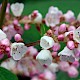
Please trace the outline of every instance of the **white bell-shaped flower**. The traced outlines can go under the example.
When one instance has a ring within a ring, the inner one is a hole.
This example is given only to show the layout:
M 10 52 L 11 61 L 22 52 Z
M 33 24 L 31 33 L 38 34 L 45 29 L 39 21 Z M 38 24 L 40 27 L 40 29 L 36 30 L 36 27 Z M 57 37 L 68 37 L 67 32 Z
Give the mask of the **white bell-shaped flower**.
M 54 41 L 52 37 L 47 36 L 43 36 L 40 41 L 40 45 L 43 49 L 47 49 L 51 48 L 54 44 Z
M 24 58 L 25 53 L 26 55 L 27 47 L 23 44 L 25 43 L 13 43 L 11 46 L 11 51 L 10 55 L 12 56 L 14 60 L 20 60 L 23 56 Z
M 41 63 L 39 64 L 48 66 L 52 63 L 52 59 L 51 52 L 48 50 L 41 50 L 36 57 L 36 59 Z
M 74 30 L 73 34 L 73 38 L 76 42 L 80 43 L 80 27 L 78 28 L 75 30 Z
M 22 13 L 24 8 L 24 4 L 22 3 L 16 3 L 11 5 L 11 10 L 14 16 L 18 17 L 19 15 L 20 17 Z
M 60 56 L 60 60 L 62 61 L 66 61 L 73 62 L 75 61 L 74 52 L 74 51 L 67 48 L 67 46 L 60 52 L 59 52 L 58 56 Z
M 0 28 L 0 41 L 6 38 L 7 36 Z

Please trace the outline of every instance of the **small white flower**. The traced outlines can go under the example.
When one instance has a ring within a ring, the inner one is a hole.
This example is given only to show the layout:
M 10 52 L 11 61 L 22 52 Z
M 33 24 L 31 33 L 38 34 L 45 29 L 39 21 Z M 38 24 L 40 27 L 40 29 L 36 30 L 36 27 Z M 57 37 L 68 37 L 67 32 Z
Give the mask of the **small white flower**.
M 13 43 L 11 46 L 11 51 L 10 55 L 12 56 L 14 60 L 19 60 L 26 54 L 27 48 L 24 44 L 25 43 Z
M 52 62 L 52 58 L 51 54 L 49 50 L 41 50 L 36 57 L 36 58 L 40 63 L 40 64 L 49 66 Z
M 74 52 L 75 51 L 68 49 L 66 46 L 61 52 L 60 51 L 58 55 L 60 56 L 60 60 L 65 61 L 74 62 L 75 61 Z
M 80 12 L 77 17 L 77 20 L 80 21 Z
M 6 38 L 7 36 L 0 28 L 0 41 Z
M 40 45 L 43 49 L 47 49 L 51 48 L 54 44 L 54 41 L 52 37 L 47 36 L 43 36 L 40 41 Z
M 14 16 L 18 17 L 19 15 L 20 17 L 22 13 L 24 8 L 24 4 L 22 3 L 16 3 L 11 5 L 11 10 Z
M 80 27 L 78 28 L 75 30 L 74 30 L 73 34 L 73 38 L 76 42 L 80 43 Z
M 60 15 L 61 17 L 62 13 L 60 10 L 59 11 L 57 7 L 55 7 L 51 6 L 49 9 L 48 13 L 46 14 L 45 21 L 47 26 L 49 26 L 53 27 L 57 24 L 59 24 L 60 20 Z

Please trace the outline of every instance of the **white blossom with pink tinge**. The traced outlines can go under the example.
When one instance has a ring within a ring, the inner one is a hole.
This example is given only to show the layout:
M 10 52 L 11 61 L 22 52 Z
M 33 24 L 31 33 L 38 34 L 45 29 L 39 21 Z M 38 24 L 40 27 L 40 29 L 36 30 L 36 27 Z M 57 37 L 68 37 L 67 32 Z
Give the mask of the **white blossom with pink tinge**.
M 54 41 L 52 37 L 46 36 L 42 36 L 44 37 L 41 37 L 40 41 L 40 45 L 43 49 L 47 49 L 51 48 L 54 44 Z
M 74 62 L 75 60 L 74 51 L 69 49 L 68 47 L 67 49 L 67 45 L 62 51 L 57 54 L 60 56 L 61 61 L 65 61 Z
M 77 29 L 73 31 L 73 39 L 78 43 L 80 43 L 80 27 L 77 28 Z
M 22 3 L 17 3 L 19 2 L 12 4 L 11 6 L 11 10 L 14 16 L 18 17 L 21 16 L 22 13 L 24 8 L 24 4 Z
M 20 60 L 23 56 L 24 58 L 24 54 L 25 55 L 27 51 L 27 47 L 23 44 L 25 43 L 12 43 L 11 47 L 11 51 L 10 54 L 13 58 L 15 60 Z
M 52 63 L 52 59 L 51 52 L 48 50 L 41 50 L 36 57 L 36 58 L 40 63 L 40 64 L 44 66 L 44 65 L 48 66 Z
M 65 14 L 64 15 L 66 22 L 71 22 L 75 20 L 75 18 L 74 13 L 70 10 Z
M 60 10 L 59 11 L 57 7 L 55 7 L 51 6 L 49 9 L 49 10 L 45 17 L 45 21 L 47 26 L 49 26 L 53 27 L 57 24 L 59 24 L 60 20 L 60 15 L 61 17 L 62 13 Z

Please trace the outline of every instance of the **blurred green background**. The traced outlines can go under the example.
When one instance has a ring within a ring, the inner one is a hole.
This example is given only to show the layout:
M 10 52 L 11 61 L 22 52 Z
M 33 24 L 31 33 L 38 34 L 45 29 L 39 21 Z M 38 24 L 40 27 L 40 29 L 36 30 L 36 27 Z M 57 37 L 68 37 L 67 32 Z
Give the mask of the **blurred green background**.
M 69 10 L 72 10 L 75 14 L 76 18 L 80 11 L 80 0 L 9 0 L 10 3 L 19 2 L 23 2 L 25 4 L 25 8 L 23 14 L 24 15 L 28 15 L 29 14 L 34 10 L 39 10 L 40 12 L 41 13 L 42 13 L 44 19 L 46 13 L 48 12 L 48 8 L 51 6 L 55 6 L 59 8 L 61 10 L 62 10 L 63 13 L 66 13 L 68 9 Z M 39 40 L 41 36 L 40 35 L 37 30 L 36 31 L 35 25 L 30 25 L 32 26 L 30 30 L 24 32 L 23 37 L 22 35 L 23 38 L 26 43 L 33 42 Z M 57 75 L 57 80 L 80 80 L 80 76 L 76 77 L 78 78 L 72 79 L 74 78 L 69 78 L 67 74 L 63 72 L 58 72 Z M 0 4 L 2 1 L 4 0 L 0 0 Z M 37 47 L 39 48 L 38 45 Z M 80 70 L 79 71 L 80 73 Z

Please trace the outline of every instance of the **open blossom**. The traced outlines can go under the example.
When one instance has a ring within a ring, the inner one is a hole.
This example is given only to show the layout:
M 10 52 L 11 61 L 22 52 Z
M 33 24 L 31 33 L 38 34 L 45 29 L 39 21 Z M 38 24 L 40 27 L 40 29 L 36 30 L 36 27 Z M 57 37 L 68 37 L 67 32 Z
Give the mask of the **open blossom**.
M 7 36 L 0 28 L 0 41 L 6 38 Z
M 73 39 L 78 43 L 80 43 L 80 27 L 77 28 L 77 29 L 73 31 Z
M 52 59 L 51 52 L 48 50 L 41 50 L 36 57 L 36 58 L 40 63 L 41 64 L 44 66 L 44 65 L 48 66 L 52 63 Z
M 22 3 L 16 3 L 11 5 L 11 10 L 14 16 L 18 17 L 21 16 L 22 13 L 24 8 L 24 4 Z
M 70 10 L 65 14 L 64 15 L 66 22 L 71 22 L 75 20 L 75 18 L 74 13 Z
M 13 36 L 17 33 L 15 29 L 14 30 L 14 25 L 13 24 L 3 27 L 4 34 L 5 32 L 6 34 L 8 39 L 11 40 Z
M 45 21 L 47 26 L 49 26 L 53 27 L 57 24 L 59 24 L 60 20 L 60 15 L 61 17 L 62 13 L 60 10 L 59 11 L 57 7 L 55 7 L 51 6 L 49 9 L 48 13 L 46 14 Z
M 58 56 L 59 55 L 61 60 L 64 61 L 74 62 L 75 61 L 74 54 L 73 50 L 71 50 L 66 47 L 60 52 L 59 52 Z
M 43 49 L 47 49 L 51 48 L 54 44 L 54 41 L 52 37 L 46 36 L 42 36 L 44 37 L 41 37 L 40 41 L 40 45 Z
M 27 50 L 27 47 L 23 44 L 25 43 L 12 43 L 11 47 L 11 51 L 10 54 L 13 58 L 15 60 L 19 60 L 26 54 Z

